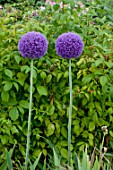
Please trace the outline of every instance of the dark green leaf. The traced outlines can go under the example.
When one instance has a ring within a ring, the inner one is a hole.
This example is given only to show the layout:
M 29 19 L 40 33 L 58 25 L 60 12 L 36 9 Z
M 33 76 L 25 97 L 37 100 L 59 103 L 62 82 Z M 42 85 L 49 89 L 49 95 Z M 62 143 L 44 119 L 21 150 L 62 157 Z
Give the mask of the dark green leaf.
M 12 75 L 13 75 L 12 71 L 8 69 L 5 69 L 5 75 L 6 75 L 12 79 Z
M 109 79 L 105 76 L 101 76 L 100 78 L 100 82 L 101 86 L 105 86 L 107 84 L 108 80 Z
M 47 88 L 43 86 L 37 86 L 37 90 L 41 96 L 43 96 L 41 95 L 47 96 L 48 94 Z
M 1 92 L 1 97 L 4 102 L 8 102 L 9 100 L 9 93 L 4 91 Z
M 4 86 L 4 91 L 9 91 L 12 87 L 12 82 L 8 82 L 8 80 Z
M 19 103 L 19 105 L 23 108 L 24 108 L 28 109 L 29 107 L 29 102 L 26 100 L 21 100 Z
M 9 117 L 12 118 L 10 119 L 14 121 L 18 119 L 19 115 L 18 109 L 15 107 L 14 107 L 10 110 L 9 115 Z

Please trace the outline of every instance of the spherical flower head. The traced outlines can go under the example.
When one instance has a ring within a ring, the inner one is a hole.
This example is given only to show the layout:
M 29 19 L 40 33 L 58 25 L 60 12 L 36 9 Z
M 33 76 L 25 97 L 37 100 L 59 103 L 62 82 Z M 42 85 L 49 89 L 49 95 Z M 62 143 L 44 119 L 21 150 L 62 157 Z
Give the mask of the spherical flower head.
M 80 36 L 77 34 L 70 32 L 66 33 L 64 33 L 59 36 L 56 41 L 55 47 L 56 49 L 56 53 L 60 56 L 67 59 L 74 58 L 78 58 L 82 53 L 84 45 L 82 40 Z
M 45 55 L 46 51 L 47 53 L 48 46 L 48 42 L 45 36 L 42 34 L 38 32 L 32 31 L 33 32 L 29 32 L 23 35 L 19 41 L 18 46 L 18 50 L 19 50 L 21 55 L 26 58 L 30 58 L 32 59 L 36 58 L 40 58 Z

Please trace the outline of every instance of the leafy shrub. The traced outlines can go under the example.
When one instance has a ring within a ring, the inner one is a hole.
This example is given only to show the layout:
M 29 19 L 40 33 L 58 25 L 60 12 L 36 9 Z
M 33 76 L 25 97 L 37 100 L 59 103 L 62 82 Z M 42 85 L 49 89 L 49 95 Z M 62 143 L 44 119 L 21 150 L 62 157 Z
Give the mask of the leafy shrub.
M 0 0 L 0 4 L 11 3 L 9 4 L 24 2 L 21 0 Z M 44 4 L 44 1 L 40 0 L 32 0 L 28 1 L 26 0 L 26 2 L 27 2 L 34 5 L 40 5 Z
M 101 16 L 95 19 L 91 16 L 96 16 L 96 8 L 91 6 L 87 12 L 84 8 L 77 7 L 74 11 L 74 6 L 72 2 L 70 2 L 71 9 L 65 6 L 61 11 L 59 3 L 53 6 L 47 6 L 45 10 L 41 11 L 38 7 L 38 17 L 31 14 L 34 10 L 33 6 L 17 8 L 13 6 L 9 12 L 9 5 L 1 12 L 0 29 L 0 79 L 2 85 L 0 89 L 1 110 L 0 115 L 0 140 L 1 138 L 0 148 L 1 162 L 3 161 L 5 153 L 5 147 L 9 149 L 11 148 L 15 142 L 16 146 L 14 152 L 16 156 L 12 158 L 15 160 L 15 167 L 19 159 L 22 163 L 25 156 L 26 139 L 29 92 L 29 60 L 21 58 L 17 48 L 18 41 L 23 34 L 32 30 L 41 32 L 46 36 L 49 42 L 49 50 L 45 57 L 34 61 L 34 65 L 33 104 L 32 131 L 31 138 L 31 151 L 32 159 L 36 158 L 42 150 L 44 157 L 46 157 L 49 150 L 48 146 L 44 139 L 39 136 L 42 136 L 50 140 L 61 154 L 63 162 L 67 159 L 67 118 L 69 103 L 68 74 L 68 62 L 64 59 L 60 59 L 56 54 L 54 45 L 57 37 L 62 33 L 70 31 L 73 31 L 81 35 L 85 44 L 85 48 L 82 57 L 78 60 L 72 60 L 73 92 L 73 107 L 72 130 L 72 143 L 71 147 L 72 151 L 84 150 L 83 149 L 86 143 L 88 143 L 89 148 L 99 143 L 101 136 L 100 128 L 104 125 L 108 126 L 110 130 L 110 134 L 113 138 L 112 127 L 111 125 L 113 122 L 112 116 L 113 112 L 113 104 L 112 106 L 113 98 L 113 77 L 112 38 L 112 22 L 107 20 L 105 17 Z
M 0 0 L 0 4 L 9 3 L 19 2 L 19 0 Z

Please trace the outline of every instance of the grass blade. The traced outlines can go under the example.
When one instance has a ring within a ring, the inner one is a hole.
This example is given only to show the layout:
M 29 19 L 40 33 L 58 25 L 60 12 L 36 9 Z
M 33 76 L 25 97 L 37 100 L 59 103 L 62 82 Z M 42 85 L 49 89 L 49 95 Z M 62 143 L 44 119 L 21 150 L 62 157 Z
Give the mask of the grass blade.
M 7 161 L 3 161 L 5 162 L 0 166 L 0 170 L 7 170 Z
M 13 152 L 15 148 L 16 144 L 15 143 L 12 149 L 10 149 L 9 153 L 6 148 L 6 159 L 2 165 L 0 166 L 0 170 L 7 170 L 8 163 L 11 164 L 12 164 L 11 159 Z
M 99 165 L 98 167 L 99 163 L 97 158 L 96 156 L 96 160 L 94 166 L 94 170 L 95 170 L 99 169 Z
M 60 161 L 58 156 L 54 148 L 53 147 L 54 160 L 55 170 L 60 170 Z
M 74 159 L 76 170 L 79 170 L 79 165 L 78 158 L 76 152 L 74 154 Z
M 42 154 L 42 152 L 41 152 L 38 157 L 35 161 L 33 165 L 32 164 L 33 170 L 35 170 L 39 162 L 40 158 Z
M 6 151 L 6 155 L 7 165 L 9 170 L 13 170 L 12 161 L 11 162 L 11 157 L 8 151 Z
M 87 164 L 87 146 L 84 153 L 83 151 L 83 153 L 82 166 L 82 170 L 87 170 L 88 169 Z
M 41 170 L 46 170 L 46 159 L 45 157 L 44 162 L 43 169 Z
M 19 166 L 19 170 L 23 170 L 22 164 L 21 164 L 19 160 L 18 159 Z

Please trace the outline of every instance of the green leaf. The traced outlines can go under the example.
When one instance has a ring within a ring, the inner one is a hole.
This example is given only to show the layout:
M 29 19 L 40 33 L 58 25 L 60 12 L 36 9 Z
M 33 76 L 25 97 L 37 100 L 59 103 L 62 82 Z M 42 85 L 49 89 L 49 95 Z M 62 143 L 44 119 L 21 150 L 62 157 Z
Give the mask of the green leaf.
M 78 110 L 78 114 L 81 116 L 84 116 L 85 113 L 84 110 Z
M 17 105 L 17 103 L 16 98 L 13 97 L 12 99 L 10 96 L 10 99 L 7 104 L 8 106 L 12 106 Z
M 81 30 L 80 26 L 76 25 L 74 27 L 74 31 L 77 33 L 82 33 L 82 28 Z M 76 14 L 77 18 L 79 17 L 77 16 Z
M 98 112 L 102 112 L 102 109 L 99 102 L 95 102 L 95 106 Z
M 19 103 L 19 105 L 23 108 L 24 108 L 28 109 L 29 107 L 29 102 L 26 100 L 21 100 Z
M 11 128 L 12 135 L 13 134 L 18 133 L 19 132 L 17 128 L 15 128 L 17 127 L 13 125 Z
M 100 82 L 101 86 L 105 86 L 107 84 L 108 80 L 109 79 L 105 76 L 101 76 L 100 78 Z
M 65 148 L 61 148 L 61 155 L 62 157 L 67 159 L 68 157 L 68 152 Z
M 12 87 L 12 82 L 7 81 L 5 85 L 4 86 L 4 91 L 9 91 Z
M 6 144 L 8 142 L 9 136 L 5 135 L 3 135 L 1 139 L 2 144 Z
M 63 141 L 59 141 L 61 142 L 59 143 L 61 147 L 65 147 L 69 145 L 68 144 L 67 140 L 61 140 Z
M 15 87 L 18 93 L 19 87 L 19 85 L 15 82 L 13 82 L 13 84 Z
M 56 132 L 59 133 L 60 133 L 60 126 L 58 122 L 55 122 L 56 128 Z
M 8 69 L 5 69 L 5 75 L 6 75 L 12 79 L 12 75 L 13 75 L 12 71 Z
M 25 148 L 21 145 L 23 144 L 19 144 L 19 151 L 23 154 L 21 155 L 25 156 Z
M 113 132 L 111 130 L 109 133 L 112 138 L 113 136 Z
M 94 109 L 94 103 L 92 102 L 91 101 L 88 105 L 88 107 L 90 110 Z
M 16 61 L 18 65 L 22 59 L 23 58 L 17 55 L 15 56 L 14 57 Z
M 43 152 L 44 156 L 48 156 L 46 155 L 48 154 L 46 149 L 42 149 L 42 154 Z
M 40 74 L 41 78 L 44 80 L 46 78 L 46 74 L 43 70 Z
M 87 84 L 91 81 L 92 77 L 91 76 L 87 76 L 82 79 L 83 84 Z
M 49 83 L 51 81 L 52 77 L 52 76 L 53 75 L 49 74 L 46 79 L 46 83 Z
M 30 67 L 27 65 L 23 65 L 22 67 L 21 65 L 21 69 L 22 73 L 24 70 L 26 74 L 27 73 L 30 71 Z
M 92 131 L 95 129 L 95 125 L 94 122 L 90 122 L 89 125 L 89 130 Z
M 70 1 L 70 6 L 72 9 L 75 8 L 75 2 L 74 1 Z
M 17 75 L 18 79 L 17 81 L 23 86 L 26 78 L 26 75 L 23 73 L 19 72 Z
M 21 106 L 17 106 L 18 110 L 23 114 L 24 114 L 24 110 Z
M 14 107 L 10 110 L 9 115 L 9 117 L 12 118 L 10 119 L 14 121 L 18 119 L 19 115 L 18 109 L 15 107 Z
M 113 67 L 113 62 L 112 62 L 108 61 L 110 62 L 105 62 L 105 63 L 108 67 L 109 68 Z
M 56 108 L 57 106 L 58 110 L 62 111 L 62 106 L 60 102 L 56 100 L 55 99 Z
M 61 135 L 62 134 L 64 138 L 67 138 L 67 132 L 66 128 L 62 127 L 61 131 Z
M 60 7 L 60 5 L 58 4 L 54 4 L 53 7 L 54 10 L 58 10 Z
M 85 98 L 83 98 L 82 102 L 82 106 L 85 106 L 87 104 L 88 100 Z
M 67 70 L 64 74 L 64 78 L 68 78 L 69 74 L 69 72 Z
M 47 126 L 47 131 L 46 135 L 49 136 L 50 136 L 54 133 L 55 129 L 55 125 L 51 123 Z
M 96 124 L 98 122 L 98 118 L 97 113 L 94 112 L 93 119 L 94 123 Z
M 9 101 L 9 93 L 4 91 L 2 91 L 1 94 L 2 101 L 7 102 Z
M 47 88 L 44 86 L 37 86 L 37 90 L 40 95 L 43 96 L 41 95 L 47 96 L 48 94 Z
M 63 74 L 62 73 L 58 73 L 57 76 L 57 83 L 59 81 Z
M 55 108 L 54 105 L 50 105 L 48 106 L 47 107 L 47 115 L 53 115 L 54 113 Z
M 102 59 L 99 59 L 95 61 L 96 67 L 100 65 L 100 64 L 104 62 Z

